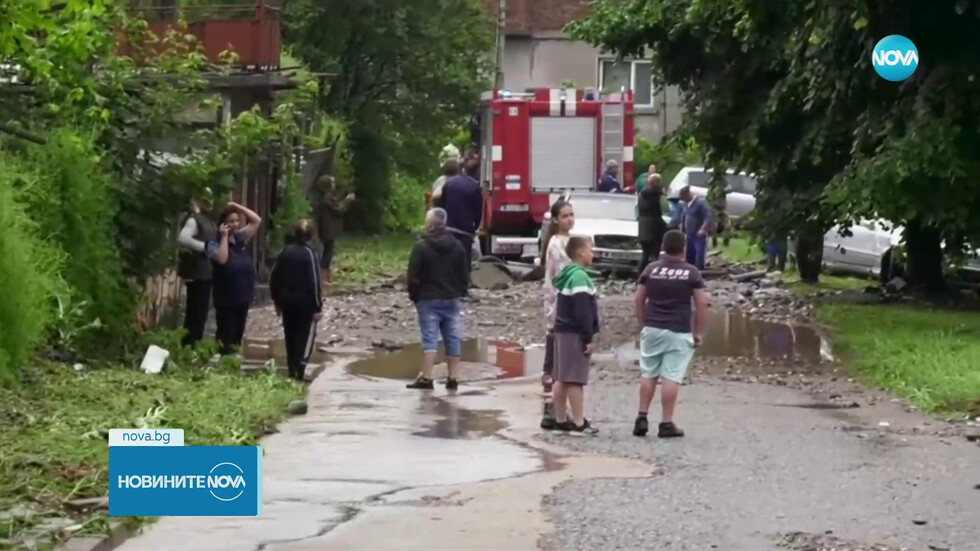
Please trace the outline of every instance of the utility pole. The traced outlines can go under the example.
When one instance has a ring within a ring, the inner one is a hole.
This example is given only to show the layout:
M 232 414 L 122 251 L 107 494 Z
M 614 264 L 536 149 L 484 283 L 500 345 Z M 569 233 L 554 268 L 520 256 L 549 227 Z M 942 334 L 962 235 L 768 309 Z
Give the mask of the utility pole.
M 498 0 L 496 39 L 496 59 L 495 63 L 496 67 L 494 86 L 495 91 L 501 91 L 504 87 L 504 71 L 503 67 L 504 61 L 505 37 L 506 13 L 506 0 Z

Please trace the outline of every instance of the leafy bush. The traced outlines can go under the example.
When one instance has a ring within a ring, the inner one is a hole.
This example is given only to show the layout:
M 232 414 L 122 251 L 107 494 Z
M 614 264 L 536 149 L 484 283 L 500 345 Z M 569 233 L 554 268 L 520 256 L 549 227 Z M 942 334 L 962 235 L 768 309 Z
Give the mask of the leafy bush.
M 396 174 L 394 179 L 385 214 L 385 223 L 388 230 L 401 233 L 417 231 L 424 225 L 425 209 L 425 194 L 430 188 L 430 184 L 425 181 L 400 174 Z
M 125 277 L 117 243 L 114 222 L 117 211 L 111 176 L 104 171 L 92 142 L 83 135 L 65 128 L 52 131 L 46 145 L 27 149 L 28 161 L 33 171 L 32 183 L 24 190 L 31 216 L 36 220 L 42 235 L 50 237 L 66 254 L 64 278 L 71 288 L 74 302 L 84 303 L 89 322 L 97 319 L 118 337 L 131 327 L 138 296 Z
M 682 168 L 689 165 L 698 165 L 702 163 L 702 155 L 697 143 L 692 140 L 675 137 L 668 138 L 659 143 L 655 143 L 649 139 L 641 136 L 636 138 L 634 158 L 634 171 L 637 176 L 646 171 L 650 164 L 654 164 L 661 175 L 665 186 L 667 186 Z
M 286 236 L 299 220 L 311 217 L 312 212 L 310 203 L 305 195 L 300 176 L 295 173 L 291 173 L 285 180 L 282 200 L 275 214 L 269 236 L 269 246 L 272 251 L 280 251 L 285 244 Z
M 61 285 L 58 275 L 63 255 L 45 239 L 45 234 L 28 215 L 22 203 L 23 194 L 17 190 L 23 182 L 22 166 L 9 156 L 0 156 L 0 229 L 0 287 L 5 295 L 0 302 L 0 382 L 10 382 L 28 358 L 29 354 L 42 338 L 53 313 L 52 300 Z

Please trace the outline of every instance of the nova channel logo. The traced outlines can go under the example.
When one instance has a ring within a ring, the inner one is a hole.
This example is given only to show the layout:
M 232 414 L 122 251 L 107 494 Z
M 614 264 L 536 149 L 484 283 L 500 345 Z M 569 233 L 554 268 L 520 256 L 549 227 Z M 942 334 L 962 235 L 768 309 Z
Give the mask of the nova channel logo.
M 875 70 L 883 79 L 894 82 L 903 81 L 912 75 L 916 71 L 919 60 L 917 48 L 909 39 L 901 35 L 890 35 L 883 38 L 876 44 L 872 53 L 872 63 Z
M 127 446 L 110 448 L 109 490 L 110 516 L 256 516 L 261 512 L 262 494 L 262 450 L 258 447 L 158 447 Z

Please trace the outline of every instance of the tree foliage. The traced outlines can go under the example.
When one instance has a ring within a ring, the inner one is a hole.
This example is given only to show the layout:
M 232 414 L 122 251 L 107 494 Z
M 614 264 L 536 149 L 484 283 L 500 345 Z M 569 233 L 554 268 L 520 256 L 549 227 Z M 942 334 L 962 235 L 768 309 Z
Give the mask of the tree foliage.
M 383 223 L 393 165 L 417 176 L 430 175 L 442 141 L 475 110 L 480 93 L 489 82 L 489 63 L 492 46 L 492 23 L 480 0 L 420 0 L 406 3 L 398 0 L 294 0 L 286 5 L 285 39 L 294 54 L 315 72 L 331 74 L 329 91 L 321 101 L 326 112 L 349 123 L 354 178 L 359 200 L 352 210 L 351 219 L 367 230 L 379 230 Z
M 680 87 L 686 114 L 684 129 L 704 147 L 707 161 L 716 167 L 733 166 L 761 174 L 757 222 L 764 232 L 791 231 L 807 236 L 818 262 L 818 237 L 836 223 L 849 224 L 862 217 L 881 217 L 906 226 L 908 233 L 925 230 L 929 239 L 911 238 L 910 257 L 924 247 L 938 250 L 939 242 L 980 245 L 980 229 L 970 212 L 980 207 L 979 168 L 977 164 L 980 38 L 977 33 L 980 3 L 961 0 L 924 3 L 905 0 L 884 3 L 835 0 L 792 0 L 776 3 L 763 0 L 628 0 L 597 2 L 590 17 L 572 25 L 571 33 L 621 55 L 641 55 L 647 48 L 655 56 L 659 82 Z M 886 82 L 872 71 L 871 52 L 877 40 L 892 33 L 911 37 L 923 58 L 914 76 L 901 83 Z M 933 274 L 925 283 L 935 286 L 939 257 L 927 255 L 934 268 L 918 272 Z

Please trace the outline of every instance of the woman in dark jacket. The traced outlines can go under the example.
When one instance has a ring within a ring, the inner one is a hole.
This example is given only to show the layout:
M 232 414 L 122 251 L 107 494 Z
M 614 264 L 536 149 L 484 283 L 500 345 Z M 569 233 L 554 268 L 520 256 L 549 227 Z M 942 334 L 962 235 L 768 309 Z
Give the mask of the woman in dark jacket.
M 221 353 L 225 355 L 232 354 L 242 344 L 249 308 L 252 303 L 257 276 L 254 260 L 247 247 L 248 243 L 255 235 L 262 221 L 258 214 L 243 206 L 231 201 L 219 219 L 220 241 L 208 252 L 214 264 L 213 281 L 213 299 L 216 316 L 216 336 L 221 346 Z
M 299 381 L 305 381 L 306 367 L 315 345 L 317 322 L 321 319 L 322 306 L 321 283 L 316 256 L 310 245 L 314 233 L 312 220 L 302 220 L 294 227 L 292 242 L 286 245 L 278 257 L 270 276 L 270 290 L 277 314 L 281 317 L 285 338 L 287 363 L 290 376 Z
M 663 237 L 667 230 L 667 226 L 663 219 L 661 200 L 663 194 L 662 187 L 662 177 L 658 174 L 650 174 L 647 183 L 639 194 L 637 207 L 638 215 L 638 238 L 643 252 L 640 267 L 641 272 L 651 261 L 658 259 Z

